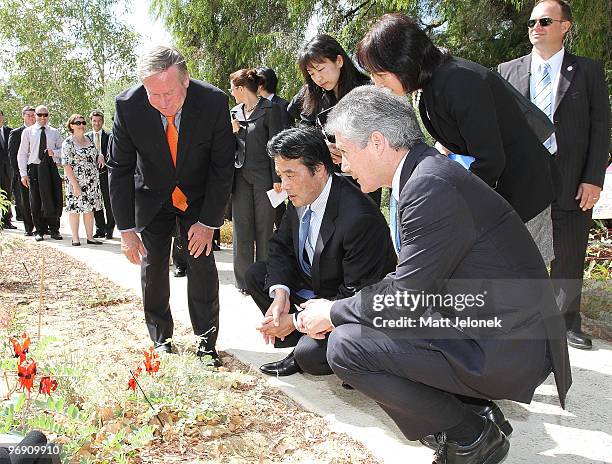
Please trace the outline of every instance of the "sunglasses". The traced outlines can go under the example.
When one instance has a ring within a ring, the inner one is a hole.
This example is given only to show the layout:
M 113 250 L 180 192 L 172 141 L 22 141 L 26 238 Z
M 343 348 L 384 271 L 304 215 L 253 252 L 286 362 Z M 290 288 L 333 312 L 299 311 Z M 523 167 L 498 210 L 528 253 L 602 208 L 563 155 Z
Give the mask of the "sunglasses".
M 36 113 L 36 116 L 41 117 L 47 117 L 50 115 L 47 113 Z
M 565 20 L 555 20 L 551 18 L 547 17 L 542 17 L 544 18 L 536 19 L 531 19 L 527 21 L 528 28 L 534 28 L 537 23 L 539 23 L 541 27 L 546 27 L 550 26 L 553 22 L 565 22 Z
M 78 120 L 80 121 L 75 121 L 72 123 L 70 124 L 79 126 L 81 125 L 85 126 L 87 125 L 86 121 L 82 121 Z

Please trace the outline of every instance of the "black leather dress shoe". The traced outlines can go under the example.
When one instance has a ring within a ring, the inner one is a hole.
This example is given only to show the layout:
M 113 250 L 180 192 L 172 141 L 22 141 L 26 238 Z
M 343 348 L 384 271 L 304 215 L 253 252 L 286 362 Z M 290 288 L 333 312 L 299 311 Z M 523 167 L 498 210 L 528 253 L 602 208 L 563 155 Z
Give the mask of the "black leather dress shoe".
M 11 229 L 13 230 L 16 229 L 18 228 L 11 223 L 7 223 L 9 224 L 4 225 L 4 229 L 8 230 Z
M 59 232 L 58 232 L 50 234 L 50 237 L 55 240 L 63 240 L 63 238 Z
M 176 267 L 174 271 L 174 277 L 185 277 L 186 275 L 186 268 L 182 267 Z
M 93 238 L 103 238 L 105 237 L 105 233 L 100 231 L 97 231 L 93 236 Z
M 259 368 L 261 372 L 268 375 L 277 376 L 287 376 L 302 372 L 301 368 L 299 366 L 295 360 L 293 352 L 285 358 L 279 361 L 264 364 Z
M 491 405 L 488 405 L 476 412 L 481 416 L 494 422 L 507 438 L 513 433 L 513 428 L 497 404 L 491 402 Z M 439 443 L 434 435 L 428 435 L 419 440 L 424 445 L 431 449 L 436 449 Z
M 113 233 L 111 232 L 107 233 L 106 232 L 105 238 L 109 240 L 112 239 L 113 239 Z
M 210 349 L 205 347 L 207 346 L 200 344 L 196 353 L 198 357 L 207 359 L 206 356 L 210 356 L 209 366 L 210 365 L 217 368 L 222 366 L 222 362 L 220 357 L 215 348 Z
M 35 234 L 34 237 L 35 241 L 39 242 L 44 240 L 43 235 L 41 234 Z
M 172 352 L 172 348 L 171 343 L 154 343 L 155 351 L 160 354 L 163 353 L 170 353 Z
M 569 330 L 571 331 L 567 331 L 567 341 L 568 345 L 578 349 L 588 350 L 592 350 L 592 341 L 591 337 L 580 331 L 573 331 Z
M 25 231 L 24 234 L 26 236 L 32 236 L 34 235 L 32 231 Z
M 473 443 L 469 445 L 461 445 L 452 441 L 447 440 L 444 433 L 438 434 L 439 438 L 439 445 L 434 455 L 434 459 L 432 464 L 499 464 L 504 460 L 508 453 L 510 444 L 507 438 L 491 420 L 486 420 L 485 427 L 479 438 Z

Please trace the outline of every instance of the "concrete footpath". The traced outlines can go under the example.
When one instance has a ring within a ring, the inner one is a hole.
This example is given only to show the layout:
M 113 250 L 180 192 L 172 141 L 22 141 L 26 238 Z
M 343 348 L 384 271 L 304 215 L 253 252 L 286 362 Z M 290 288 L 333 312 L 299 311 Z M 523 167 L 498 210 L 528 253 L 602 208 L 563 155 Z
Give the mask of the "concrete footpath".
M 552 376 L 539 387 L 531 404 L 527 405 L 506 401 L 499 403 L 515 430 L 511 438 L 511 450 L 505 464 L 581 464 L 612 463 L 612 344 L 595 339 L 593 351 L 582 351 L 569 348 L 574 382 L 567 400 L 567 410 L 560 409 Z M 405 440 L 395 425 L 378 406 L 358 392 L 344 390 L 335 376 L 317 377 L 299 374 L 288 377 L 269 379 L 269 386 L 279 388 L 307 409 L 326 418 L 334 430 L 346 433 L 362 443 L 384 464 L 404 463 L 418 464 L 431 462 L 433 452 L 417 443 Z M 286 355 L 264 344 L 259 334 L 254 328 L 262 315 L 251 299 L 239 293 L 233 285 L 232 250 L 223 250 L 214 254 L 219 272 L 221 309 L 218 348 L 232 354 L 255 370 L 263 363 L 280 359 Z M 72 247 L 66 214 L 63 216 L 63 241 L 56 241 L 45 238 L 44 245 L 58 249 L 83 262 L 112 281 L 141 295 L 139 268 L 129 263 L 121 253 L 119 239 L 105 240 L 102 246 L 86 245 L 83 238 L 81 247 Z M 186 278 L 171 278 L 171 305 L 174 317 L 189 326 L 186 292 Z M 22 236 L 23 230 L 3 232 L 7 235 Z

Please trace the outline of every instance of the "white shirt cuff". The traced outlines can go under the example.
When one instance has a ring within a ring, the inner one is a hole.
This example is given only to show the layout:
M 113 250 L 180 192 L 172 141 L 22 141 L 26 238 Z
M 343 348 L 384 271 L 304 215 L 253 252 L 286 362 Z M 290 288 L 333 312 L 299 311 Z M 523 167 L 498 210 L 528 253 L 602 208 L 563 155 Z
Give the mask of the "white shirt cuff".
M 220 229 L 220 227 L 215 227 L 204 224 L 203 223 L 198 221 L 199 224 L 210 229 L 217 230 L 215 229 Z
M 279 288 L 285 290 L 290 296 L 290 289 L 286 286 L 281 284 L 277 284 L 270 287 L 269 292 L 270 299 L 275 297 L 275 290 Z

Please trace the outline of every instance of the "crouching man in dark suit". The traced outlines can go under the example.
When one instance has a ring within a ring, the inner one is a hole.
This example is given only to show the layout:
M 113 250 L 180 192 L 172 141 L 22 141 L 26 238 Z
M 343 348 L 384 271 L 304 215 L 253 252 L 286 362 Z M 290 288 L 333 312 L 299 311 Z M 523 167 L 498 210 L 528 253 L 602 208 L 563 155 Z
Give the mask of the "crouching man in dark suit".
M 295 350 L 283 360 L 262 365 L 260 371 L 272 375 L 290 375 L 302 371 L 315 375 L 324 375 L 333 373 L 326 360 L 327 339 L 316 340 L 297 331 L 295 325 L 295 306 L 315 297 L 335 300 L 351 296 L 362 287 L 379 281 L 395 267 L 396 259 L 387 224 L 375 203 L 344 177 L 333 174 L 333 161 L 320 131 L 309 129 L 287 129 L 270 140 L 268 147 L 269 155 L 275 158 L 275 167 L 290 202 L 280 227 L 271 238 L 268 262 L 256 262 L 247 270 L 246 279 L 248 291 L 265 316 L 259 328 L 266 341 L 281 347 L 296 346 Z
M 393 201 L 398 201 L 397 232 L 392 234 L 399 250 L 398 267 L 380 283 L 363 289 L 353 297 L 334 301 L 310 300 L 297 318 L 298 328 L 316 339 L 329 332 L 327 359 L 333 371 L 343 380 L 375 401 L 386 411 L 409 440 L 422 439 L 426 444 L 436 447 L 435 464 L 497 464 L 509 453 L 509 439 L 499 429 L 512 430 L 499 409 L 490 399 L 508 399 L 529 404 L 536 388 L 553 372 L 562 407 L 571 379 L 564 325 L 542 257 L 520 217 L 504 199 L 480 179 L 459 165 L 426 145 L 409 101 L 372 86 L 363 86 L 346 95 L 331 112 L 325 130 L 335 134 L 337 146 L 343 153 L 342 169 L 356 178 L 365 193 L 386 185 L 392 188 Z

